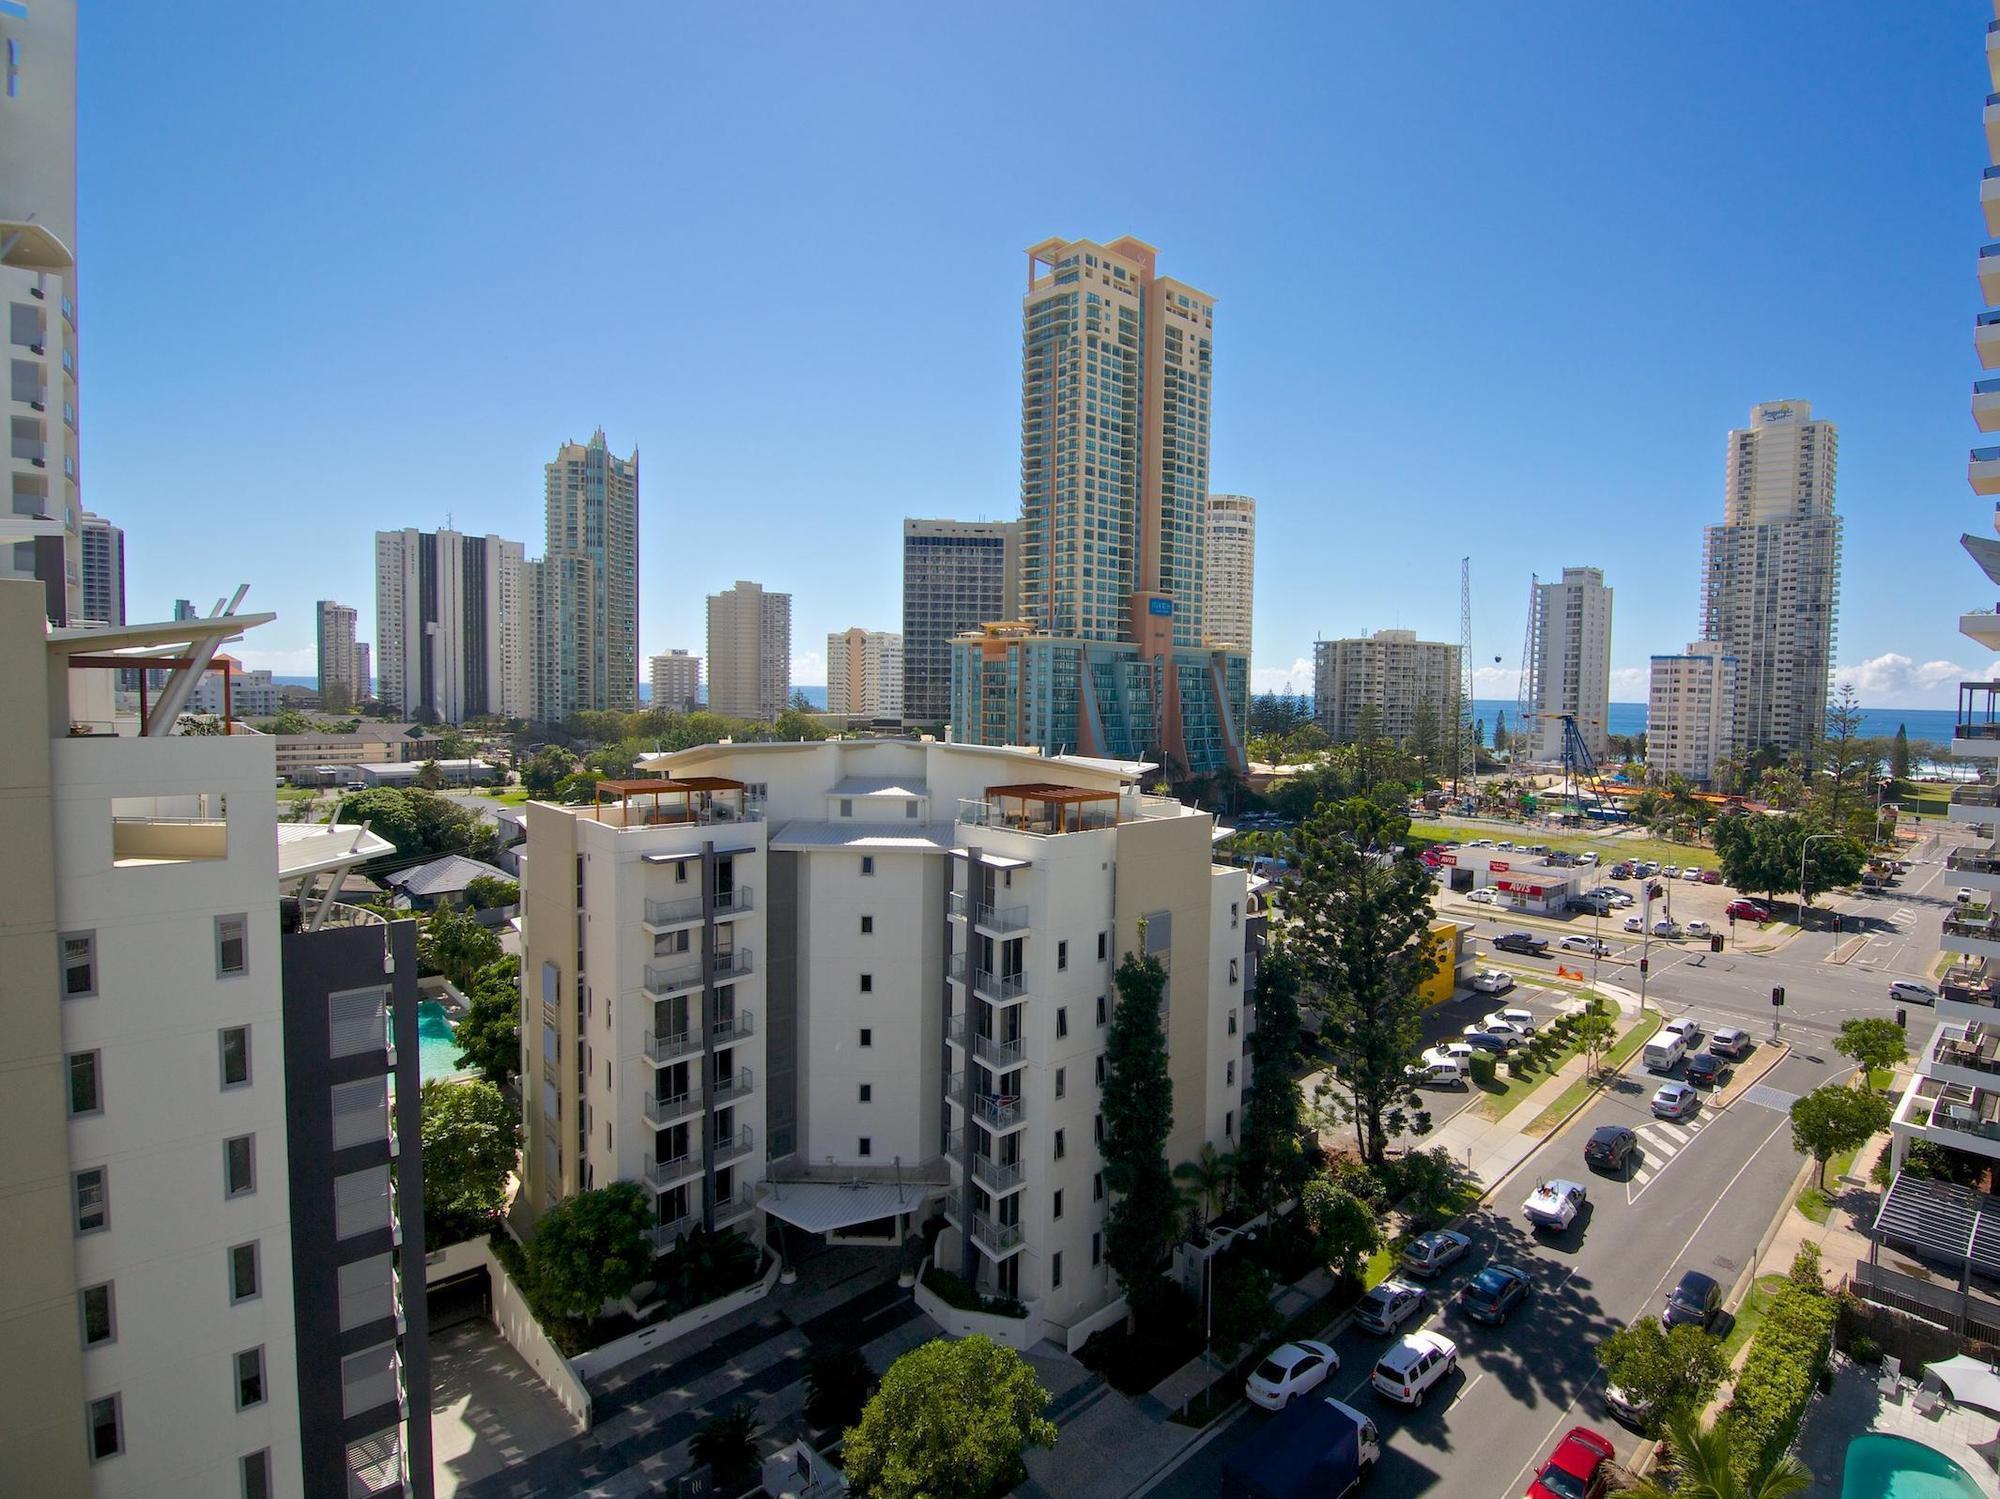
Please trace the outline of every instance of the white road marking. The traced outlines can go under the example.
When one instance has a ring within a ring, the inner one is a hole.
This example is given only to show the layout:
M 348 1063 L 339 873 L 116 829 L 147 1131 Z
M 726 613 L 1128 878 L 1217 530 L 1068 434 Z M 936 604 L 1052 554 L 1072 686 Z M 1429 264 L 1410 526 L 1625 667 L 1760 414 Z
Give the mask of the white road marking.
M 1447 1412 L 1457 1406 L 1485 1376 L 1483 1370 L 1465 1383 L 1445 1408 Z

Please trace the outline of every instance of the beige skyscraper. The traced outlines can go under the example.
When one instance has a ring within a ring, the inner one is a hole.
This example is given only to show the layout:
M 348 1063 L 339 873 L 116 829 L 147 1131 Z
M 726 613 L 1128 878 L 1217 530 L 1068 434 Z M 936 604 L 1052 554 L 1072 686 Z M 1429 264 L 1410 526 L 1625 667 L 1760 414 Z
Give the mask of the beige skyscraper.
M 1439 726 L 1449 727 L 1459 689 L 1460 647 L 1453 643 L 1420 641 L 1413 630 L 1389 629 L 1367 636 L 1315 642 L 1315 700 L 1319 723 L 1336 742 L 1351 742 L 1359 727 L 1362 708 L 1373 707 L 1377 714 L 1376 733 L 1399 743 L 1414 731 L 1418 706 L 1428 703 Z
M 827 711 L 869 717 L 899 717 L 903 711 L 903 638 L 897 634 L 852 628 L 827 635 Z
M 1254 592 L 1254 561 L 1256 530 L 1256 500 L 1244 495 L 1210 494 L 1206 506 L 1206 554 L 1204 564 L 1204 610 L 1207 635 L 1210 645 L 1251 653 Z
M 767 592 L 759 583 L 739 580 L 732 589 L 707 597 L 708 709 L 724 716 L 763 721 L 775 721 L 790 699 L 791 595 Z
M 635 710 L 638 702 L 638 606 L 639 456 L 636 448 L 626 460 L 609 453 L 601 427 L 586 444 L 565 443 L 545 470 L 545 556 L 524 573 L 525 611 L 534 624 L 534 718 L 553 723 L 583 709 Z
M 328 599 L 317 602 L 317 663 L 318 689 L 322 709 L 336 711 L 352 706 L 365 695 L 360 662 L 356 636 L 357 609 Z
M 691 711 L 699 703 L 701 679 L 701 656 L 676 648 L 650 657 L 651 707 L 656 710 L 675 712 Z

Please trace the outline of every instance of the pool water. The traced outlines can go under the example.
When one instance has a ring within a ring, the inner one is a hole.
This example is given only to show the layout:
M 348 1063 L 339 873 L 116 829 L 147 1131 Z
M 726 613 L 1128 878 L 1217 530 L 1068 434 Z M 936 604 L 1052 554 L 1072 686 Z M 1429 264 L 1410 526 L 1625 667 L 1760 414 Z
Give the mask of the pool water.
M 453 1026 L 445 1006 L 437 1001 L 425 1000 L 418 1004 L 418 1020 L 420 1075 L 423 1080 L 448 1079 L 473 1075 L 458 1065 L 459 1049 L 455 1041 Z
M 1981 1499 L 1982 1491 L 1958 1464 L 1930 1447 L 1907 1438 L 1873 1432 L 1852 1439 L 1847 1449 L 1841 1499 Z

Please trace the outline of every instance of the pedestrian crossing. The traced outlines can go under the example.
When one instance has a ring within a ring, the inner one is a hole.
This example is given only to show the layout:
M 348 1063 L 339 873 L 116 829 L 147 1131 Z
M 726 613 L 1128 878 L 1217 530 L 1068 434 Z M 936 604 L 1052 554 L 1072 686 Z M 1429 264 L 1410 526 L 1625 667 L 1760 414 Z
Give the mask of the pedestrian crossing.
M 1703 1126 L 1703 1118 L 1698 1117 L 1682 1122 L 1655 1119 L 1637 1128 L 1642 1145 L 1641 1163 L 1633 1173 L 1632 1182 L 1635 1188 L 1643 1187 L 1658 1171 L 1664 1170 L 1678 1152 L 1687 1145 Z

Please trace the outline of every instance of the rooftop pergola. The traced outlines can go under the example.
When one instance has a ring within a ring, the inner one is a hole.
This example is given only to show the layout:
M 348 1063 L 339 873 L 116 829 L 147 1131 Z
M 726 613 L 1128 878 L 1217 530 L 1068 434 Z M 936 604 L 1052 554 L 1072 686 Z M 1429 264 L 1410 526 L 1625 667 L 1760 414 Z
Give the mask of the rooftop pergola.
M 721 812 L 725 819 L 743 820 L 746 782 L 722 777 L 651 778 L 600 781 L 596 788 L 598 809 L 615 802 L 621 806 L 627 826 L 633 821 L 632 802 L 650 802 L 650 809 L 642 814 L 643 821 L 652 825 L 716 821 L 717 797 L 722 797 Z
M 1118 791 L 1046 783 L 1020 783 L 986 788 L 990 824 L 1036 833 L 1060 833 L 1112 826 L 1118 822 Z

